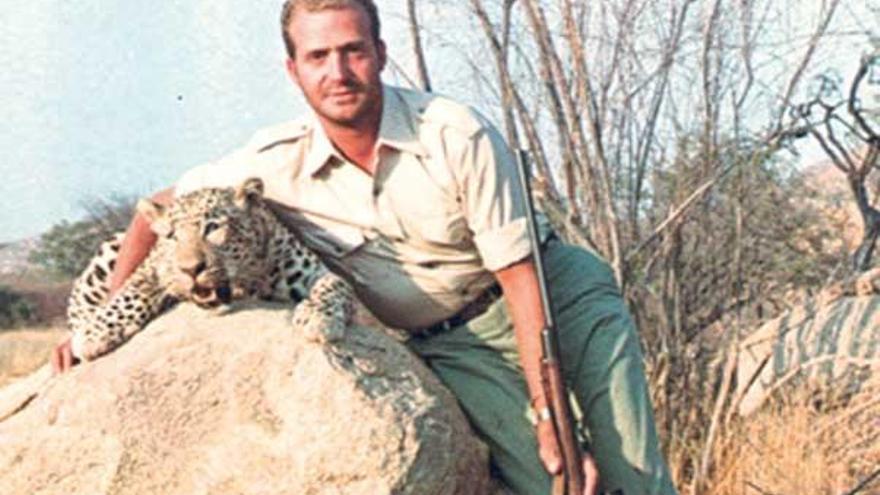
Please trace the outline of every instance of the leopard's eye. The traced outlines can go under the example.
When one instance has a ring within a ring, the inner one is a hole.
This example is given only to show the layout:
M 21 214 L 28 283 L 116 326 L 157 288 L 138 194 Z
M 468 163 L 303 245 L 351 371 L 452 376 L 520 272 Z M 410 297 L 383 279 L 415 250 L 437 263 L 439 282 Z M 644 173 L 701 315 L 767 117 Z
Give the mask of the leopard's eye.
M 204 225 L 203 230 L 203 234 L 202 232 L 203 237 L 207 237 L 209 235 L 213 232 L 217 230 L 220 226 L 217 222 L 213 221 L 209 221 Z
M 229 222 L 209 220 L 204 224 L 202 236 L 205 241 L 215 246 L 221 246 L 227 243 L 230 235 L 230 227 Z

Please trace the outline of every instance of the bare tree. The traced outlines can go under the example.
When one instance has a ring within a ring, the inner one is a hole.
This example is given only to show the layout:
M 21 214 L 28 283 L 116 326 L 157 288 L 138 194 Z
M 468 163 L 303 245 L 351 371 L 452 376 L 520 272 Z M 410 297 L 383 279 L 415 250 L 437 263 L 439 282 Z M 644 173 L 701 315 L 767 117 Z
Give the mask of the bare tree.
M 419 25 L 417 13 L 416 0 L 407 0 L 407 9 L 411 36 L 413 43 L 413 48 L 416 61 L 417 72 L 420 86 L 424 91 L 432 91 L 426 60 L 422 46 L 421 36 L 419 32 Z
M 467 88 L 488 87 L 493 99 L 480 107 L 494 109 L 511 146 L 528 148 L 535 164 L 539 202 L 563 237 L 596 251 L 609 261 L 641 328 L 662 434 L 693 446 L 668 452 L 696 494 L 713 469 L 710 456 L 720 425 L 708 429 L 695 415 L 722 419 L 726 398 L 715 399 L 716 379 L 707 365 L 709 350 L 700 346 L 702 335 L 732 326 L 724 335 L 735 339 L 739 330 L 775 310 L 766 294 L 796 285 L 810 286 L 828 274 L 819 269 L 809 271 L 798 267 L 823 264 L 823 224 L 795 200 L 805 191 L 777 156 L 792 128 L 801 125 L 785 118 L 785 110 L 800 92 L 824 47 L 841 0 L 602 0 L 469 0 L 460 4 L 423 0 L 472 23 L 471 35 L 462 40 L 460 24 L 452 37 L 442 29 L 423 29 L 428 46 L 456 47 L 473 72 Z M 813 9 L 809 23 L 791 19 L 793 7 L 809 5 Z M 438 91 L 455 92 L 435 71 L 433 81 Z
M 818 93 L 808 102 L 792 107 L 792 115 L 801 126 L 789 132 L 788 136 L 796 138 L 810 136 L 817 141 L 834 166 L 846 175 L 848 184 L 859 210 L 863 227 L 862 239 L 852 258 L 853 269 L 860 272 L 868 270 L 871 266 L 873 254 L 880 231 L 880 212 L 876 205 L 876 198 L 871 198 L 867 182 L 872 173 L 880 166 L 880 126 L 870 117 L 871 107 L 865 105 L 860 95 L 867 76 L 874 70 L 880 70 L 880 51 L 863 57 L 845 95 L 837 98 L 841 91 L 840 83 L 829 75 L 821 75 Z

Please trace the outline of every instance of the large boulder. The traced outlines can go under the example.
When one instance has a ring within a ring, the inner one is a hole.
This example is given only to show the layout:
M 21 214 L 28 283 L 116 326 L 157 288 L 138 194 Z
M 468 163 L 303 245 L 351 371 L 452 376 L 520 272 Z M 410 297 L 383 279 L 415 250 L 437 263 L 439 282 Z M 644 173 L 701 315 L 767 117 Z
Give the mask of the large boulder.
M 748 336 L 740 345 L 737 369 L 737 412 L 742 415 L 748 415 L 758 410 L 775 390 L 797 379 L 808 379 L 816 386 L 823 388 L 831 387 L 844 393 L 854 393 L 880 370 L 880 295 L 865 295 L 854 297 L 844 297 L 830 301 L 814 300 L 793 309 L 782 316 L 767 322 Z
M 394 339 L 363 327 L 351 326 L 345 339 L 332 345 L 309 342 L 290 326 L 291 311 L 277 306 L 249 304 L 225 315 L 211 315 L 185 304 L 158 318 L 144 331 L 114 353 L 53 378 L 47 368 L 0 391 L 0 494 L 161 494 L 165 495 L 236 494 L 481 494 L 491 492 L 485 447 L 474 437 L 454 398 L 422 364 Z

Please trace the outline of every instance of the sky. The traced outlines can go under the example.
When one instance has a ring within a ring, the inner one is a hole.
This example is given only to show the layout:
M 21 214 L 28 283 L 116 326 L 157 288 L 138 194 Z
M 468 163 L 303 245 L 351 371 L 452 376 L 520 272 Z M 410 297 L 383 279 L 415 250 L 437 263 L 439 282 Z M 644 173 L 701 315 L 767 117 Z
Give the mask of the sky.
M 158 0 L 153 2 L 114 0 L 79 0 L 70 3 L 51 0 L 10 1 L 0 12 L 0 116 L 4 125 L 0 137 L 0 196 L 6 205 L 0 214 L 0 243 L 37 236 L 62 219 L 75 220 L 82 217 L 84 203 L 115 195 L 142 196 L 171 185 L 188 168 L 217 158 L 245 143 L 257 129 L 298 116 L 304 111 L 303 101 L 283 69 L 285 57 L 277 20 L 282 0 Z M 383 19 L 383 32 L 391 58 L 406 65 L 410 49 L 401 0 L 377 0 Z M 445 12 L 435 6 L 425 12 L 436 26 Z M 448 56 L 441 45 L 428 54 L 435 62 Z M 386 71 L 385 81 L 398 82 L 392 71 Z M 468 87 L 459 80 L 454 86 Z M 868 0 L 849 0 L 861 4 Z
M 7 3 L 0 11 L 0 117 L 4 123 L 0 138 L 0 196 L 6 204 L 0 216 L 0 243 L 38 235 L 62 219 L 74 220 L 84 215 L 83 203 L 114 195 L 141 196 L 170 185 L 188 168 L 217 158 L 245 143 L 257 129 L 299 116 L 305 108 L 298 91 L 286 77 L 278 17 L 282 0 L 163 0 L 152 2 L 113 0 L 79 0 L 70 3 L 49 0 Z M 393 11 L 398 0 L 377 1 L 381 9 Z M 390 39 L 395 39 L 394 19 L 390 17 Z M 393 56 L 397 44 L 388 42 Z
M 0 140 L 5 156 L 0 163 L 0 195 L 6 204 L 0 219 L 0 242 L 34 236 L 62 218 L 76 218 L 82 214 L 82 202 L 115 194 L 142 195 L 171 184 L 187 167 L 215 158 L 246 139 L 258 127 L 287 118 L 302 106 L 282 70 L 283 57 L 276 20 L 279 2 L 225 1 L 208 0 L 143 2 L 92 0 L 61 2 L 54 0 L 31 0 L 0 10 L 0 91 L 3 101 L 0 114 L 5 125 Z M 261 103 L 254 95 L 262 95 L 268 101 Z

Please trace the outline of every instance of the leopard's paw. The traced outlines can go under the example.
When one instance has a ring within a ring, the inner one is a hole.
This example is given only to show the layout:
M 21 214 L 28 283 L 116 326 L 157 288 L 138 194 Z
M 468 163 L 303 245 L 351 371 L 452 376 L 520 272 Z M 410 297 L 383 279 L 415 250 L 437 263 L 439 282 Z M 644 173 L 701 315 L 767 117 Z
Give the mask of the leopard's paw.
M 71 339 L 71 354 L 82 361 L 91 361 L 113 350 L 114 346 L 112 342 L 108 340 L 99 338 L 92 336 L 87 336 L 80 333 L 74 333 Z
M 322 310 L 315 304 L 308 300 L 299 303 L 294 311 L 293 318 L 293 323 L 296 328 L 301 330 L 310 342 L 319 343 L 335 342 L 340 340 L 344 337 L 346 325 L 343 318 L 332 314 L 329 310 Z

